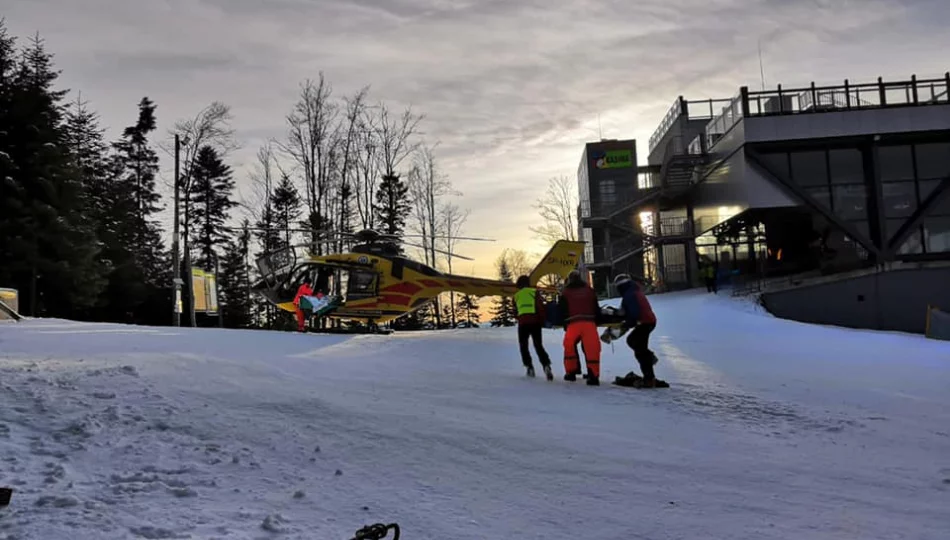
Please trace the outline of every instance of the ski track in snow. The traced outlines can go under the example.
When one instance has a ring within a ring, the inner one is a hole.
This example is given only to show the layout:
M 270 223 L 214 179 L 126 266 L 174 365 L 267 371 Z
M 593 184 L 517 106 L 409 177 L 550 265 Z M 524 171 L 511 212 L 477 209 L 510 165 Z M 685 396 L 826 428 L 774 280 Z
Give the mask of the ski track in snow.
M 0 509 L 0 540 L 55 539 L 278 538 L 349 539 L 360 526 L 376 522 L 398 522 L 405 540 L 513 538 L 946 539 L 950 523 L 950 344 L 911 335 L 807 325 L 773 318 L 751 303 L 692 291 L 651 297 L 660 322 L 650 341 L 661 360 L 656 370 L 673 388 L 642 390 L 562 382 L 561 331 L 546 331 L 544 344 L 555 361 L 556 381 L 524 379 L 514 329 L 478 329 L 349 337 L 206 329 L 172 329 L 40 320 L 0 325 L 0 483 L 16 489 L 10 507 Z M 638 368 L 623 341 L 604 348 L 602 382 Z

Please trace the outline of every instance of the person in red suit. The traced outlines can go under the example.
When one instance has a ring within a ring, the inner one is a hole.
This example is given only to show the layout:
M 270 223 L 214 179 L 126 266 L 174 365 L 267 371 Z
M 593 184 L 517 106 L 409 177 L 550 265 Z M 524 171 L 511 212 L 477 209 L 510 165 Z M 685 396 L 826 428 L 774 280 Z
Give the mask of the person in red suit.
M 298 324 L 298 332 L 304 332 L 305 328 L 305 313 L 299 306 L 301 296 L 313 296 L 313 291 L 311 287 L 309 278 L 305 278 L 299 287 L 293 302 L 296 309 L 296 316 Z
M 595 292 L 583 279 L 577 270 L 573 270 L 569 275 L 558 302 L 565 328 L 565 334 L 563 342 L 564 350 L 565 380 L 574 381 L 581 372 L 577 347 L 580 342 L 585 357 L 588 375 L 587 385 L 599 386 L 601 345 L 597 328 L 597 324 L 601 318 L 600 306 Z

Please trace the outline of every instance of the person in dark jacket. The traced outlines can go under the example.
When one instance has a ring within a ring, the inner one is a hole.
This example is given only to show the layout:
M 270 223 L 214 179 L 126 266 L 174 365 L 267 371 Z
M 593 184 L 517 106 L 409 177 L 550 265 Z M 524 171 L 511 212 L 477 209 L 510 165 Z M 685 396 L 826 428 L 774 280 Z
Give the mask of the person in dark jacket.
M 572 270 L 558 302 L 561 310 L 561 318 L 565 327 L 565 334 L 563 342 L 564 349 L 565 381 L 576 381 L 576 375 L 581 373 L 577 346 L 581 343 L 588 372 L 587 385 L 599 385 L 601 345 L 597 329 L 597 325 L 601 318 L 600 306 L 595 291 L 583 280 L 578 270 Z
M 534 377 L 535 373 L 529 349 L 529 337 L 533 343 L 540 364 L 548 380 L 553 380 L 553 374 L 551 368 L 550 357 L 543 347 L 542 332 L 546 319 L 545 307 L 542 299 L 535 288 L 530 286 L 530 281 L 528 276 L 521 275 L 516 282 L 517 291 L 514 296 L 518 325 L 518 336 L 520 352 L 527 376 Z
M 633 351 L 643 373 L 643 386 L 652 387 L 656 385 L 656 379 L 653 366 L 657 363 L 657 357 L 649 348 L 649 337 L 652 331 L 656 328 L 657 320 L 649 301 L 638 283 L 627 274 L 621 274 L 615 277 L 614 283 L 622 297 L 621 305 L 625 318 L 623 326 L 631 329 L 626 340 L 627 344 Z

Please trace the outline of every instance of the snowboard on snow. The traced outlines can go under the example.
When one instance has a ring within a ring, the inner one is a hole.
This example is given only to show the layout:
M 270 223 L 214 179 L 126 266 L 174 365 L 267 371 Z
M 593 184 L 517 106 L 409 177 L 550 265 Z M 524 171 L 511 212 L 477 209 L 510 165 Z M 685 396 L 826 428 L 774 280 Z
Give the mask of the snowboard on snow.
M 622 377 L 616 377 L 613 384 L 617 386 L 635 388 L 669 388 L 670 386 L 667 382 L 656 378 L 654 386 L 644 386 L 644 378 L 634 372 L 630 372 Z

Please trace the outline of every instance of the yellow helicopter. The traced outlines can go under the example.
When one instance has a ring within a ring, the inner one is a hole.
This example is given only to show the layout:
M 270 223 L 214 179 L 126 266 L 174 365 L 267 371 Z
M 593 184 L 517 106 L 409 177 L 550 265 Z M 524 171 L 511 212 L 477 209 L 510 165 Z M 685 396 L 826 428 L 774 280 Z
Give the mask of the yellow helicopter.
M 371 328 L 396 320 L 421 308 L 442 293 L 453 292 L 479 297 L 488 296 L 512 296 L 517 290 L 514 283 L 490 279 L 447 274 L 403 255 L 398 244 L 417 245 L 394 236 L 368 229 L 353 233 L 339 233 L 321 234 L 322 240 L 345 238 L 354 244 L 349 252 L 314 256 L 309 246 L 289 246 L 263 255 L 255 261 L 262 277 L 251 289 L 281 310 L 293 312 L 297 309 L 293 301 L 300 284 L 306 280 L 316 285 L 312 289 L 328 294 L 339 290 L 339 296 L 331 308 L 320 317 L 368 323 Z M 561 240 L 554 244 L 529 275 L 530 283 L 541 291 L 556 292 L 555 288 L 538 285 L 542 278 L 556 275 L 563 280 L 580 264 L 584 242 Z M 460 255 L 450 254 L 458 259 L 473 260 Z M 483 241 L 488 239 L 464 238 Z

